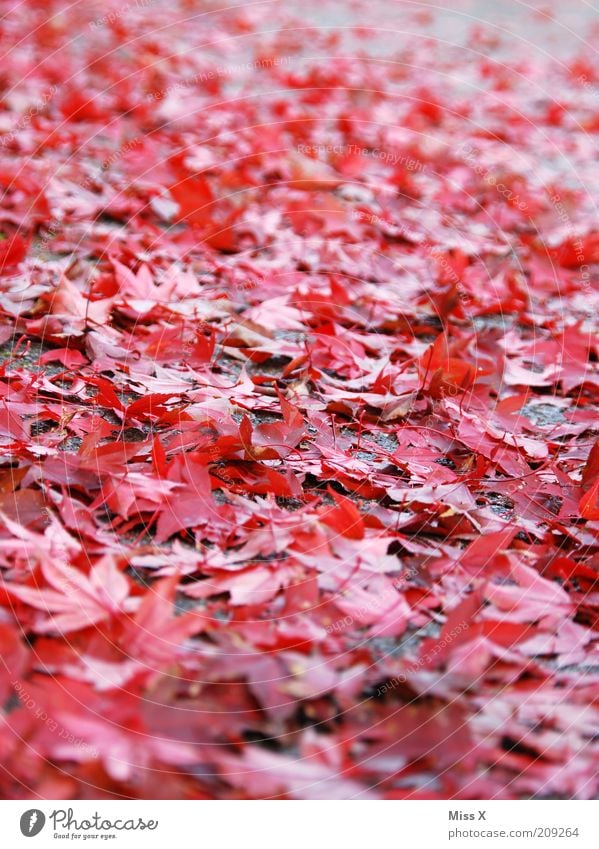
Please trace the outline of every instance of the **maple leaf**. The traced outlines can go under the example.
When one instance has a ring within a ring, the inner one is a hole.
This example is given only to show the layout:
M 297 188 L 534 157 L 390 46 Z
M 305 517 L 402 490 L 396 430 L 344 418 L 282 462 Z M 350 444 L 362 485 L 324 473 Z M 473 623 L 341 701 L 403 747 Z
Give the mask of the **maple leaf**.
M 80 333 L 88 324 L 95 325 L 102 325 L 108 322 L 112 307 L 112 299 L 93 301 L 81 294 L 78 288 L 63 274 L 51 298 L 51 311 L 54 315 L 65 318 L 65 328 L 71 333 Z
M 183 641 L 206 628 L 206 617 L 199 613 L 191 612 L 175 617 L 174 602 L 179 576 L 175 574 L 158 582 L 152 586 L 142 599 L 134 617 L 126 623 L 123 639 L 123 645 L 128 654 L 147 663 L 158 664 L 167 664 L 174 660 Z
M 438 336 L 436 340 L 424 354 L 419 363 L 420 373 L 431 397 L 437 399 L 458 394 L 471 386 L 475 378 L 475 371 L 472 365 L 450 354 L 447 336 L 443 333 Z
M 152 733 L 143 733 L 139 729 L 122 727 L 101 717 L 87 715 L 83 712 L 73 713 L 59 711 L 54 715 L 62 727 L 69 730 L 69 735 L 65 734 L 66 740 L 58 740 L 53 748 L 54 757 L 75 762 L 101 762 L 112 779 L 116 781 L 130 781 L 139 771 L 152 766 L 157 767 L 160 763 L 181 766 L 194 764 L 197 760 L 197 754 L 193 746 L 173 740 L 163 739 Z
M 599 519 L 599 477 L 597 480 L 593 483 L 585 494 L 581 498 L 579 504 L 580 513 L 583 518 L 591 520 Z
M 591 520 L 599 519 L 599 439 L 594 444 L 582 472 L 582 486 L 584 493 L 580 499 L 579 504 L 580 514 L 583 518 Z
M 49 614 L 46 618 L 37 617 L 32 627 L 38 633 L 66 633 L 79 630 L 111 618 L 116 615 L 133 610 L 137 607 L 138 600 L 130 596 L 129 582 L 117 566 L 113 556 L 105 555 L 91 568 L 88 576 L 76 568 L 58 560 L 50 559 L 42 563 L 41 570 L 50 588 L 36 588 L 24 585 L 5 584 L 4 588 L 9 594 L 29 606 Z

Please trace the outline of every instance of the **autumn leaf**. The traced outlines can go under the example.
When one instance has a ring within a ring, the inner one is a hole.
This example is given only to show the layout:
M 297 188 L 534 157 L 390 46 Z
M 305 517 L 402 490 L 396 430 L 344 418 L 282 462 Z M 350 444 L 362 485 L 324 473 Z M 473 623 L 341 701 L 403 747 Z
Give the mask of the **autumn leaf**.
M 49 615 L 45 618 L 36 617 L 32 629 L 38 633 L 67 633 L 89 627 L 123 612 L 133 610 L 137 604 L 137 600 L 131 597 L 129 583 L 110 555 L 106 555 L 92 566 L 88 577 L 75 568 L 59 561 L 48 560 L 42 564 L 42 573 L 49 586 L 41 588 L 6 583 L 4 587 L 7 593 L 26 605 Z

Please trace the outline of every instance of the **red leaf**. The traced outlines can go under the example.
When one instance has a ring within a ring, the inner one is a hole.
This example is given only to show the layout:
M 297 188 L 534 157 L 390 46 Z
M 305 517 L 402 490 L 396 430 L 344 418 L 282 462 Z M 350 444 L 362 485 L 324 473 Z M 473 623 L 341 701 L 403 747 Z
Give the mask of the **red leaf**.
M 585 519 L 590 520 L 594 520 L 599 519 L 599 478 L 597 478 L 587 491 L 581 498 L 579 502 L 580 515 Z
M 174 599 L 179 578 L 177 574 L 157 582 L 145 595 L 134 617 L 127 622 L 123 639 L 124 648 L 130 655 L 152 664 L 170 664 L 177 655 L 181 643 L 187 638 L 204 630 L 206 626 L 205 619 L 200 613 L 188 613 L 181 616 L 175 616 Z
M 582 471 L 582 486 L 585 490 L 592 486 L 595 480 L 599 478 L 599 439 L 595 441 L 586 463 Z
M 336 507 L 332 508 L 325 508 L 321 516 L 321 521 L 336 532 L 350 539 L 363 539 L 365 531 L 364 521 L 362 515 L 355 505 L 350 499 L 336 493 L 329 488 L 329 492 L 336 502 Z
M 67 633 L 94 625 L 123 611 L 131 610 L 136 601 L 129 598 L 129 583 L 110 556 L 106 555 L 92 567 L 88 577 L 75 568 L 57 560 L 47 559 L 42 565 L 42 571 L 50 587 L 41 589 L 12 583 L 5 583 L 5 590 L 23 603 L 50 615 L 46 618 L 37 617 L 32 628 L 38 633 Z

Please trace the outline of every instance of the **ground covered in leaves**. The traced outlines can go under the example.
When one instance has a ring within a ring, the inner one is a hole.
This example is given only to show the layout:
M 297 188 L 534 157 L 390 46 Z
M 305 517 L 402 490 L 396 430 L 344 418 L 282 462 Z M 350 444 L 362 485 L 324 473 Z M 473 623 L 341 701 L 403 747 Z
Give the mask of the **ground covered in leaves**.
M 599 185 L 599 78 L 584 44 L 566 62 L 505 44 L 497 32 L 475 28 L 465 46 L 387 31 L 380 49 L 366 10 L 355 27 L 315 26 L 284 3 L 216 11 L 209 2 L 141 2 L 120 7 L 33 1 L 1 4 L 0 276 L 0 795 L 5 798 L 585 798 L 597 795 L 597 556 L 599 521 L 598 373 Z M 429 18 L 406 3 L 404 24 L 425 27 Z

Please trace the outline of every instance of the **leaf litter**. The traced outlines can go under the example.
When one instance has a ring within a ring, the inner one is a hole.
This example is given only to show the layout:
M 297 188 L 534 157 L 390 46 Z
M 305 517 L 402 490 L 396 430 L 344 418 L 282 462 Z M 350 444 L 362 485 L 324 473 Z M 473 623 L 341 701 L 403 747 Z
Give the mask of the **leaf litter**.
M 587 798 L 597 795 L 598 399 L 599 224 L 593 202 L 599 179 L 592 140 L 599 127 L 593 65 L 584 53 L 565 64 L 521 55 L 497 61 L 435 41 L 395 44 L 387 62 L 376 61 L 362 48 L 346 59 L 341 33 L 310 26 L 286 9 L 233 8 L 185 18 L 192 5 L 182 2 L 131 11 L 99 24 L 83 6 L 58 3 L 55 18 L 36 3 L 2 25 L 2 77 L 16 82 L 2 105 L 0 230 L 0 615 L 2 715 L 0 793 L 6 798 Z M 579 177 L 556 167 L 561 154 Z

